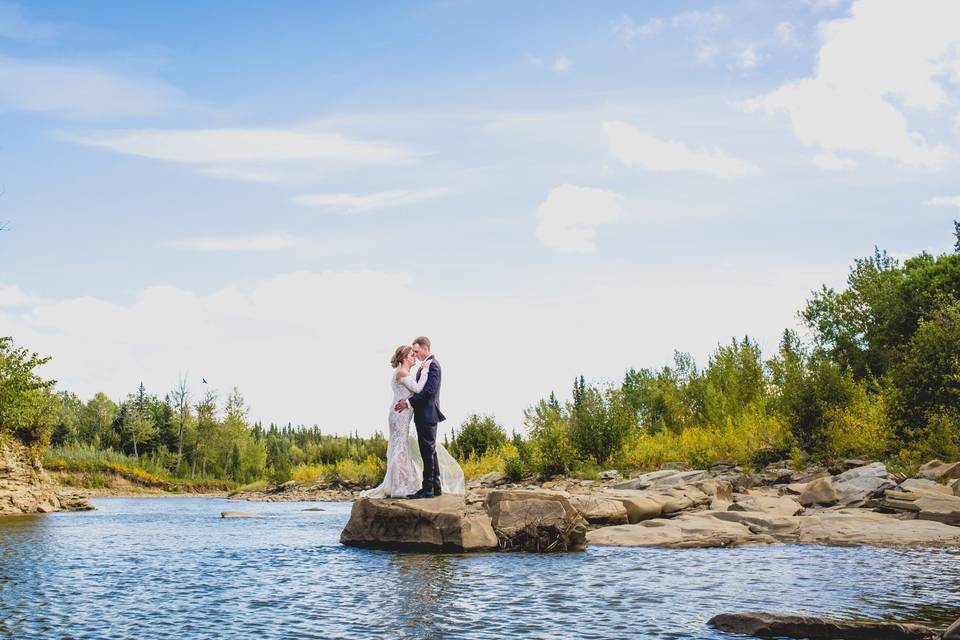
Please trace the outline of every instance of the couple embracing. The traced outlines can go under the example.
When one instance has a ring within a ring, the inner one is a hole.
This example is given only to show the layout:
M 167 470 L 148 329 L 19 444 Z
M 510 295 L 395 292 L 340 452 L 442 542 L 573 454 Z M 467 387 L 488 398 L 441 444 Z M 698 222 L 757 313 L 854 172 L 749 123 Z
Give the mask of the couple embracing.
M 361 493 L 362 497 L 378 498 L 403 497 L 414 499 L 435 497 L 443 493 L 462 494 L 464 490 L 464 474 L 459 465 L 442 444 L 436 442 L 438 423 L 445 419 L 439 407 L 441 380 L 441 367 L 431 351 L 431 342 L 426 336 L 415 338 L 411 345 L 402 345 L 396 349 L 391 360 L 393 399 L 388 419 L 389 431 L 386 474 L 383 481 L 378 487 Z M 407 436 L 411 419 L 415 422 L 417 437 L 415 441 Z

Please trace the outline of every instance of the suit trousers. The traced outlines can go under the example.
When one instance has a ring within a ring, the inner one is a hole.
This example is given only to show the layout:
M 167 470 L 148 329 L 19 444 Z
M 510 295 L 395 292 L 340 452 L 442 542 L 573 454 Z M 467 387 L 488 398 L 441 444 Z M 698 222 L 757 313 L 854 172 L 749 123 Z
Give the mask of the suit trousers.
M 419 449 L 423 463 L 423 481 L 422 488 L 427 491 L 434 492 L 434 488 L 440 486 L 440 479 L 439 464 L 436 449 L 436 442 L 437 424 L 418 424 L 415 425 L 418 438 Z

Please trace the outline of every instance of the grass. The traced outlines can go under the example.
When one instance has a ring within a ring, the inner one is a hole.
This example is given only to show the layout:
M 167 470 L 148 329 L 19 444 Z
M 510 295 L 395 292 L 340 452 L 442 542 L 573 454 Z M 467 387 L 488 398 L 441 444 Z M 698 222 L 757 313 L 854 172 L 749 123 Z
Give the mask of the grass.
M 110 488 L 109 474 L 119 476 L 137 485 L 174 492 L 200 492 L 223 491 L 235 488 L 237 483 L 225 480 L 205 478 L 195 479 L 173 477 L 161 468 L 142 460 L 111 450 L 100 450 L 88 445 L 65 445 L 47 449 L 44 454 L 43 464 L 46 469 L 53 471 L 69 472 L 65 477 L 85 488 Z

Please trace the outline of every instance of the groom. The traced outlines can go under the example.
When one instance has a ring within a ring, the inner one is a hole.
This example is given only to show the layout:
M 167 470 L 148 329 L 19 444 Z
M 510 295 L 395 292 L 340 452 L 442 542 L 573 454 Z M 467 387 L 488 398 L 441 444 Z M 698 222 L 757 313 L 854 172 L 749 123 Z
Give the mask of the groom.
M 394 408 L 398 411 L 403 411 L 408 405 L 414 408 L 414 420 L 417 432 L 419 449 L 423 463 L 423 482 L 421 490 L 407 497 L 414 499 L 427 498 L 441 495 L 441 488 L 439 466 L 436 450 L 437 424 L 445 419 L 439 407 L 439 398 L 441 383 L 441 366 L 431 352 L 431 342 L 426 336 L 420 336 L 412 342 L 413 353 L 417 359 L 424 363 L 432 359 L 432 364 L 427 375 L 427 380 L 421 391 L 404 400 L 400 400 Z M 421 367 L 416 376 L 418 383 L 423 372 Z

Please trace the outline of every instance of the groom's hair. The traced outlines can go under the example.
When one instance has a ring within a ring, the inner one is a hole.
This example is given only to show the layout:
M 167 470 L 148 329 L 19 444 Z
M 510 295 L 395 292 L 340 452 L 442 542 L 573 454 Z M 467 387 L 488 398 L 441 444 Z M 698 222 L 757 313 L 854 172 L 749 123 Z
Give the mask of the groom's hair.
M 420 336 L 413 340 L 412 344 L 421 346 L 429 351 L 431 348 L 431 342 L 428 337 L 424 336 Z

